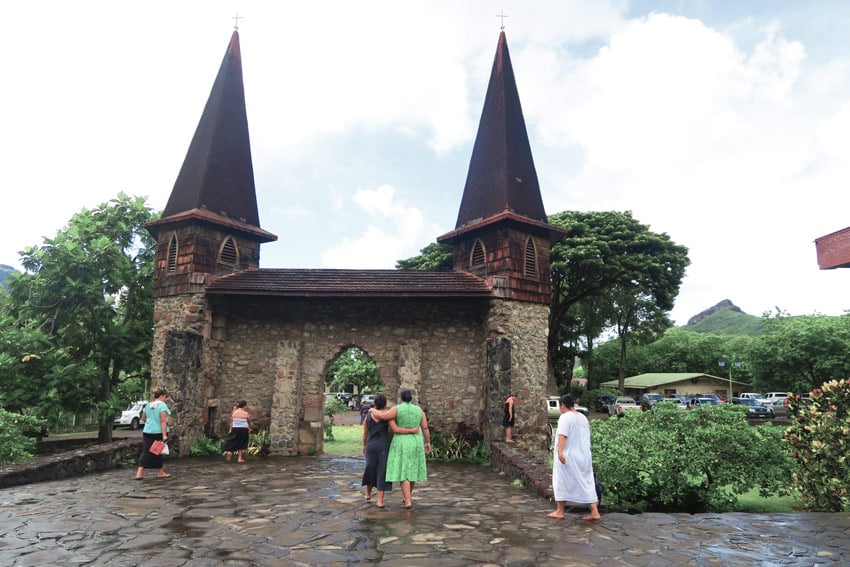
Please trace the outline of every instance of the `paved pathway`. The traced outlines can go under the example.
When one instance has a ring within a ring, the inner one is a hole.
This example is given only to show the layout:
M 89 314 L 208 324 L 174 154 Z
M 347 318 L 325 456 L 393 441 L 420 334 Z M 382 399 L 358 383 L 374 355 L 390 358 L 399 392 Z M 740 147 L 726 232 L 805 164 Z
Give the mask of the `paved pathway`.
M 171 479 L 135 481 L 131 470 L 117 470 L 85 477 L 0 490 L 0 565 L 108 565 L 112 566 L 307 565 L 463 566 L 468 565 L 539 566 L 604 565 L 608 566 L 741 565 L 845 565 L 850 563 L 850 514 L 747 515 L 743 514 L 605 515 L 600 523 L 582 522 L 579 509 L 560 522 L 545 518 L 552 506 L 485 466 L 434 464 L 429 467 L 429 481 L 416 486 L 413 511 L 403 510 L 398 489 L 388 496 L 385 511 L 364 500 L 359 484 L 363 461 L 358 457 L 315 457 L 251 459 L 245 466 L 216 460 L 185 460 L 168 463 Z

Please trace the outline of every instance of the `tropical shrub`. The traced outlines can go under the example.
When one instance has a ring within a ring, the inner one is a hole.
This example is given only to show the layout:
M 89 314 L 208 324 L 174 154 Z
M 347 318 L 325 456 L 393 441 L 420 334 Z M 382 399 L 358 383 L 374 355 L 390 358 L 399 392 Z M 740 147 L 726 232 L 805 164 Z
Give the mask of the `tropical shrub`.
M 433 432 L 430 437 L 431 448 L 427 460 L 438 462 L 468 462 L 478 464 L 489 464 L 489 447 L 480 441 L 474 442 L 464 436 L 449 435 Z
M 794 487 L 805 507 L 811 510 L 831 512 L 850 511 L 850 467 L 847 462 L 850 450 L 850 380 L 828 381 L 820 388 L 811 391 L 811 403 L 806 403 L 799 398 L 790 398 L 789 411 L 792 416 L 792 425 L 785 431 L 784 440 L 790 447 L 792 458 L 796 460 L 798 466 L 791 476 Z
M 249 444 L 246 451 L 248 455 L 252 455 L 267 456 L 270 449 L 269 430 L 263 429 L 251 434 L 249 437 Z
M 213 440 L 205 436 L 201 436 L 194 441 L 189 448 L 189 457 L 205 457 L 209 456 L 220 455 L 222 451 L 222 442 Z
M 744 407 L 728 405 L 706 407 L 683 411 L 672 405 L 661 404 L 652 412 L 629 412 L 621 419 L 593 420 L 591 428 L 595 472 L 598 480 L 605 488 L 606 503 L 610 506 L 631 511 L 722 511 L 732 509 L 738 495 L 757 487 L 763 495 L 787 492 L 787 482 L 792 464 L 787 454 L 781 450 L 781 428 L 770 424 L 752 426 L 746 420 Z
M 37 443 L 37 437 L 45 428 L 45 420 L 31 416 L 8 412 L 0 408 L 0 465 L 9 465 L 30 459 L 35 451 Z

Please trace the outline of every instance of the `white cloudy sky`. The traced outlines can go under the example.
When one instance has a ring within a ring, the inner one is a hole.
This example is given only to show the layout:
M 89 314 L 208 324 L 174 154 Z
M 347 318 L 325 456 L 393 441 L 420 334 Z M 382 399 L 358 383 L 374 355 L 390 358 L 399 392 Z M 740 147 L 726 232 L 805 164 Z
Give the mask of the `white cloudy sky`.
M 0 96 L 0 182 L 4 202 L 0 238 L 0 262 L 18 267 L 18 252 L 52 235 L 76 212 L 108 200 L 120 192 L 146 196 L 158 210 L 165 205 L 226 47 L 238 11 L 249 122 L 261 223 L 280 240 L 263 246 L 262 267 L 390 268 L 453 228 L 499 33 L 499 11 L 507 13 L 506 32 L 547 213 L 569 210 L 631 210 L 637 219 L 689 248 L 691 263 L 672 317 L 678 324 L 726 297 L 754 316 L 778 307 L 793 314 L 839 314 L 850 308 L 850 270 L 818 271 L 813 239 L 850 225 L 847 192 L 850 168 L 850 2 L 839 0 L 662 1 L 572 0 L 297 2 L 212 1 L 144 2 L 21 0 L 4 4 L 5 29 L 0 38 L 5 73 Z

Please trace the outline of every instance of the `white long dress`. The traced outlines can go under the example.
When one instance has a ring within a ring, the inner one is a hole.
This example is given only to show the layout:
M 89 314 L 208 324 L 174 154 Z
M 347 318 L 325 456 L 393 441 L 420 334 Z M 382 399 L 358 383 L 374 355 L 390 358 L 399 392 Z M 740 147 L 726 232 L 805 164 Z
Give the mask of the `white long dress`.
M 561 463 L 556 453 L 553 465 L 553 490 L 556 501 L 563 501 L 579 504 L 597 503 L 597 499 L 592 462 L 589 422 L 586 417 L 576 411 L 568 411 L 559 416 L 556 440 L 562 435 L 567 438 L 566 445 L 564 449 L 565 463 Z M 557 441 L 554 449 L 557 454 Z

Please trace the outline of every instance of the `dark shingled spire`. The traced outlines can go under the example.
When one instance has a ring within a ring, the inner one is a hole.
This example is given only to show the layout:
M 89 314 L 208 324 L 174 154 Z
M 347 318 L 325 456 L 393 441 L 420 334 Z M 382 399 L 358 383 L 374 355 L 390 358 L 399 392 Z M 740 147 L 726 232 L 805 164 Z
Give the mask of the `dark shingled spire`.
M 221 216 L 231 222 L 259 228 L 259 218 L 256 198 L 243 84 L 239 35 L 234 31 L 200 120 L 161 220 L 195 211 L 207 218 Z
M 456 224 L 456 230 L 478 224 L 489 218 L 507 213 L 512 217 L 524 217 L 530 220 L 545 223 L 547 219 L 543 204 L 538 181 L 504 31 L 501 31 L 478 131 L 471 158 L 465 187 Z

